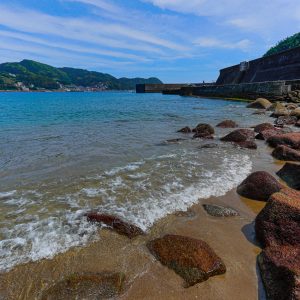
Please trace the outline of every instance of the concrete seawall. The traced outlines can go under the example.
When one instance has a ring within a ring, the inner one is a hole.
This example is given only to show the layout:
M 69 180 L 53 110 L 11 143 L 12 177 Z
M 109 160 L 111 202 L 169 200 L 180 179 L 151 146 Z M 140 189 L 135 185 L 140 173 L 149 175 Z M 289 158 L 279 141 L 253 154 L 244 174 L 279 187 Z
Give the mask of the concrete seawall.
M 161 93 L 165 90 L 171 91 L 176 90 L 178 91 L 179 90 L 183 87 L 188 86 L 188 84 L 137 84 L 136 87 L 136 92 L 139 93 Z

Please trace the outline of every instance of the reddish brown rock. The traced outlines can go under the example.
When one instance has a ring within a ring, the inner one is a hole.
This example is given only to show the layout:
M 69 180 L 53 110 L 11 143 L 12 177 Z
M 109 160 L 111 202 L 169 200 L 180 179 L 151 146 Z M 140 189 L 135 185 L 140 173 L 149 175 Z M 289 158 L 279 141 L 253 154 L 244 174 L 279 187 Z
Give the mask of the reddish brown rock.
M 296 127 L 300 127 L 300 121 L 299 119 L 295 125 Z
M 212 276 L 226 273 L 226 267 L 222 261 L 209 246 L 204 241 L 177 235 L 167 235 L 162 238 L 159 238 L 149 242 L 147 246 L 151 253 L 164 265 L 172 269 L 186 281 L 186 287 L 188 287 L 207 280 Z
M 188 127 L 185 127 L 177 131 L 177 132 L 184 133 L 191 133 L 192 132 L 191 128 L 187 126 Z
M 299 190 L 300 190 L 300 164 L 286 163 L 283 168 L 279 170 L 276 174 L 284 181 L 286 182 L 288 186 L 294 189 Z
M 132 224 L 130 224 L 126 222 L 115 216 L 108 215 L 104 214 L 92 213 L 88 213 L 86 216 L 88 221 L 92 222 L 105 224 L 118 233 L 122 235 L 126 235 L 130 239 L 135 237 L 139 235 L 143 235 L 144 233 L 140 228 Z
M 272 194 L 277 192 L 281 189 L 281 185 L 273 176 L 268 173 L 264 171 L 260 171 L 250 174 L 237 188 L 237 193 L 242 196 L 248 198 L 256 200 L 267 201 Z
M 291 132 L 293 133 L 289 133 L 272 136 L 271 137 L 267 139 L 267 143 L 272 147 L 276 147 L 279 145 L 285 145 L 295 149 L 300 149 L 300 132 Z
M 78 299 L 89 299 L 93 300 L 100 299 L 108 299 L 114 298 L 122 292 L 125 276 L 123 273 L 88 273 L 78 274 L 76 273 L 69 276 L 47 289 L 43 294 L 41 298 L 43 300 L 55 300 Z
M 225 120 L 216 125 L 216 127 L 227 128 L 234 128 L 238 127 L 238 125 L 235 121 L 231 120 Z
M 273 129 L 265 130 L 257 134 L 255 138 L 261 140 L 266 140 L 271 137 L 282 133 L 281 131 L 275 128 Z
M 242 141 L 244 142 L 239 142 L 233 143 L 237 146 L 241 148 L 253 149 L 257 149 L 257 144 L 253 141 Z
M 273 130 L 275 129 L 273 125 L 269 123 L 263 123 L 261 124 L 260 124 L 254 127 L 254 132 L 259 133 L 260 133 L 266 130 Z
M 278 160 L 293 161 L 300 161 L 300 151 L 293 149 L 283 145 L 279 145 L 281 146 L 277 146 L 272 153 L 272 156 L 278 159 Z
M 221 141 L 230 142 L 243 142 L 254 139 L 255 135 L 253 131 L 248 129 L 237 129 L 222 138 L 221 137 Z
M 257 216 L 255 222 L 256 237 L 263 247 L 278 245 L 300 245 L 300 192 L 287 188 L 285 188 L 271 196 L 266 205 Z
M 267 294 L 269 300 L 300 300 L 300 247 L 292 246 L 282 246 L 280 247 L 271 247 L 264 249 L 258 257 L 258 263 Z

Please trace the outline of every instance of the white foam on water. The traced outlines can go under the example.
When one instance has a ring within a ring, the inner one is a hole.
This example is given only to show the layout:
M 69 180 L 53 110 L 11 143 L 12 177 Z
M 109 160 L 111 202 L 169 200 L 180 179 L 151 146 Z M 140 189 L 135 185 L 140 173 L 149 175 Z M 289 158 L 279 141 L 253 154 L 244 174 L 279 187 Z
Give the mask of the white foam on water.
M 99 187 L 86 187 L 72 194 L 58 196 L 50 201 L 64 204 L 67 208 L 63 209 L 59 208 L 52 212 L 50 216 L 42 218 L 37 212 L 29 218 L 25 214 L 14 226 L 0 227 L 0 236 L 6 237 L 0 243 L 0 271 L 6 271 L 18 264 L 52 257 L 75 246 L 83 246 L 98 238 L 97 231 L 97 226 L 87 222 L 84 215 L 87 211 L 96 210 L 106 213 L 117 215 L 139 226 L 146 231 L 158 220 L 167 215 L 179 210 L 186 210 L 201 198 L 208 198 L 212 196 L 222 196 L 235 187 L 249 174 L 252 168 L 252 163 L 248 155 L 239 153 L 214 156 L 220 161 L 215 170 L 206 169 L 199 160 L 195 161 L 199 152 L 189 153 L 183 150 L 183 153 L 158 156 L 159 163 L 153 158 L 144 162 L 137 162 L 118 168 L 113 169 L 106 178 L 99 179 Z M 20 210 L 26 205 L 23 194 L 17 199 L 17 193 L 5 194 L 7 205 L 17 205 Z M 95 197 L 100 198 L 99 202 L 93 202 Z

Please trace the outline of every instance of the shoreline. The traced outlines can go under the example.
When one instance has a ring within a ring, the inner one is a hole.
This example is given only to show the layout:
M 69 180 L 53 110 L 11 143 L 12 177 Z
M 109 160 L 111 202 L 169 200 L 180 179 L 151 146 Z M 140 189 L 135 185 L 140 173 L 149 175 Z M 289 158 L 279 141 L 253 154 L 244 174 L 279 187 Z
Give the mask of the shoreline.
M 264 290 L 256 263 L 257 256 L 261 250 L 255 239 L 254 220 L 258 212 L 265 206 L 265 202 L 251 200 L 239 196 L 234 188 L 221 197 L 213 197 L 206 199 L 201 199 L 189 209 L 187 213 L 179 213 L 170 214 L 156 222 L 146 235 L 130 240 L 109 230 L 103 229 L 99 230 L 99 240 L 91 243 L 84 247 L 75 247 L 62 254 L 58 254 L 52 259 L 45 259 L 16 266 L 8 272 L 0 274 L 0 299 L 39 299 L 43 291 L 62 278 L 74 272 L 97 272 L 106 271 L 123 272 L 127 275 L 124 293 L 120 295 L 119 299 L 157 299 L 158 295 L 160 299 L 181 299 L 185 297 L 192 299 L 199 297 L 206 299 L 239 299 L 242 294 L 242 299 L 265 299 Z M 171 270 L 161 265 L 149 252 L 146 247 L 146 243 L 152 239 L 166 234 L 177 234 L 199 239 L 206 241 L 224 261 L 227 268 L 227 273 L 212 278 L 187 289 L 183 288 L 183 280 Z M 266 145 L 265 141 L 257 141 L 258 147 L 256 154 L 252 161 L 252 172 L 259 171 L 266 171 L 273 175 L 281 168 L 284 162 L 275 160 L 270 154 L 272 149 Z M 230 206 L 239 212 L 241 216 L 230 218 L 215 218 L 208 215 L 202 207 L 203 203 Z

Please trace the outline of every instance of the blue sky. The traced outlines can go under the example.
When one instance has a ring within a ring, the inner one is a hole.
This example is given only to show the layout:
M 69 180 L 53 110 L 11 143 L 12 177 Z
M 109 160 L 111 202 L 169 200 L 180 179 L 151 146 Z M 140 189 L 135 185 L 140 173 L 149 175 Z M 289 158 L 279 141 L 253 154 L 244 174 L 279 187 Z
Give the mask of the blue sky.
M 300 31 L 300 9 L 299 0 L 151 0 L 0 0 L 0 63 L 10 61 L 19 61 L 25 58 L 32 59 L 59 67 L 64 66 L 81 68 L 109 73 L 117 77 L 145 77 L 156 76 L 165 82 L 190 82 L 211 81 L 217 78 L 219 69 L 242 61 L 256 58 L 265 53 L 267 49 L 281 39 Z

